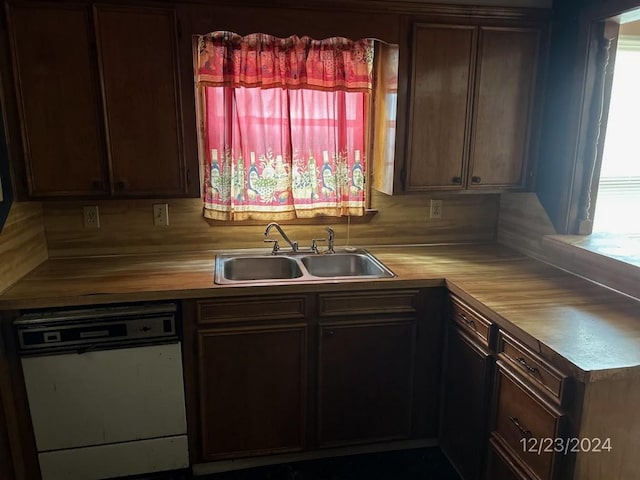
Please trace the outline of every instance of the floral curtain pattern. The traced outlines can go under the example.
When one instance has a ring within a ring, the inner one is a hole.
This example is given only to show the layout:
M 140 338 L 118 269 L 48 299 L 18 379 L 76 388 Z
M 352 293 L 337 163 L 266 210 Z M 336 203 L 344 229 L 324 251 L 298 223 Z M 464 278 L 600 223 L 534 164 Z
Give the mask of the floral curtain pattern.
M 252 87 L 267 88 L 310 88 L 333 91 L 340 89 L 351 91 L 371 91 L 372 85 L 373 55 L 373 42 L 368 39 L 353 41 L 339 36 L 322 40 L 314 40 L 308 37 L 291 36 L 286 38 L 279 38 L 259 33 L 243 36 L 231 32 L 221 31 L 199 37 L 198 44 L 199 57 L 198 64 L 198 80 L 210 86 Z
M 254 88 L 231 86 L 223 78 L 222 85 L 212 85 L 208 79 L 199 83 L 204 99 L 202 108 L 205 126 L 204 145 L 206 152 L 204 216 L 218 220 L 278 220 L 326 215 L 363 215 L 365 207 L 365 179 L 368 94 L 357 89 L 346 90 L 344 83 L 334 90 L 302 88 Z M 207 55 L 207 71 L 225 71 L 230 65 L 212 65 L 211 58 L 223 63 L 225 56 Z M 272 86 L 270 75 L 267 85 Z M 199 82 L 203 75 L 198 73 Z

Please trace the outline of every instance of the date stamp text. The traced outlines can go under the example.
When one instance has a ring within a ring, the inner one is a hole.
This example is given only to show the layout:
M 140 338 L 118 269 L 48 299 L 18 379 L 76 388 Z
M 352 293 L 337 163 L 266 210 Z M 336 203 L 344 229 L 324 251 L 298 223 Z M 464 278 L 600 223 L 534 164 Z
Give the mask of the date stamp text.
M 585 452 L 598 453 L 608 453 L 612 451 L 612 444 L 610 438 L 577 438 L 573 437 L 565 438 L 560 437 L 556 438 L 548 437 L 539 438 L 529 437 L 520 439 L 520 442 L 524 453 L 534 453 L 541 455 L 544 453 L 557 453 L 567 455 L 571 453 Z

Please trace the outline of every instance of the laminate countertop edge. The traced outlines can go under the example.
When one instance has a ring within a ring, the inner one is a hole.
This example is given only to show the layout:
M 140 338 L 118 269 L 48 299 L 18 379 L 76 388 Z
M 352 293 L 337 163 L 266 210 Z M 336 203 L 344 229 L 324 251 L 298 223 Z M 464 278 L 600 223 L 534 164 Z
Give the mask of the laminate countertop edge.
M 299 283 L 266 283 L 251 285 L 213 285 L 214 252 L 196 252 L 177 254 L 49 259 L 0 295 L 0 311 L 71 306 L 80 306 L 115 303 L 297 293 L 312 293 L 403 288 L 446 287 L 476 310 L 516 336 L 541 356 L 584 383 L 624 377 L 640 376 L 640 302 L 499 245 L 385 247 L 369 247 L 370 251 L 397 274 L 396 278 Z

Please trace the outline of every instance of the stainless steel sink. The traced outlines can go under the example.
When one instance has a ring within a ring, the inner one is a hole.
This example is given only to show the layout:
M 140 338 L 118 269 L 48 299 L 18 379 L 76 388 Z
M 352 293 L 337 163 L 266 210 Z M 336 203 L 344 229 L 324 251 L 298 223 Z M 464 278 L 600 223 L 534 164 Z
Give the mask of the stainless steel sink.
M 394 274 L 381 264 L 377 259 L 368 253 L 338 253 L 327 255 L 310 255 L 301 258 L 303 265 L 311 275 L 319 277 L 342 277 L 347 276 L 351 277 L 355 276 L 360 277 L 364 276 L 369 277 L 390 277 Z
M 254 256 L 250 257 L 241 257 L 229 258 L 224 261 L 223 268 L 223 274 L 224 278 L 232 281 L 252 281 L 270 279 L 291 279 L 301 277 L 303 274 L 298 264 L 294 259 L 282 256 L 268 256 L 257 257 Z
M 242 252 L 225 252 L 216 256 L 215 273 L 215 284 L 244 284 L 270 282 L 278 282 L 282 283 L 324 281 L 336 279 L 381 278 L 393 277 L 394 273 L 366 250 L 347 251 L 338 249 L 334 254 L 325 253 L 317 254 L 306 252 L 281 252 L 276 255 Z

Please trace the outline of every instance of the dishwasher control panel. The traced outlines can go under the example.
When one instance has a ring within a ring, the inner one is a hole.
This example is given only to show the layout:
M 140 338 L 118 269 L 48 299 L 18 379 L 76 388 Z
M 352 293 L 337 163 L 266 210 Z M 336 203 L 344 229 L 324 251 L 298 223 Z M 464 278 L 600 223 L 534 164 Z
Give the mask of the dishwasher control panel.
M 135 306 L 123 306 L 86 309 L 25 313 L 14 322 L 18 337 L 20 348 L 23 354 L 60 349 L 81 351 L 90 348 L 99 348 L 103 345 L 108 346 L 126 345 L 177 339 L 176 322 L 177 304 L 169 303 Z

